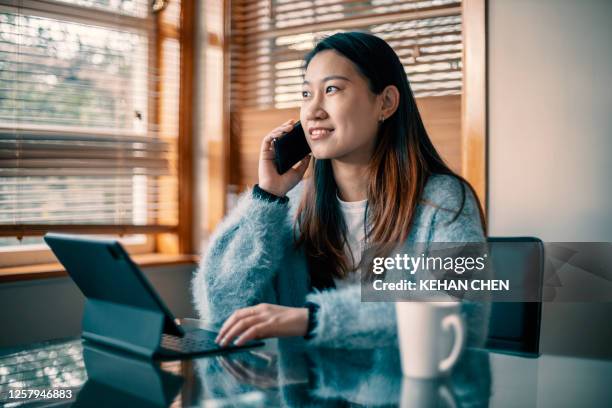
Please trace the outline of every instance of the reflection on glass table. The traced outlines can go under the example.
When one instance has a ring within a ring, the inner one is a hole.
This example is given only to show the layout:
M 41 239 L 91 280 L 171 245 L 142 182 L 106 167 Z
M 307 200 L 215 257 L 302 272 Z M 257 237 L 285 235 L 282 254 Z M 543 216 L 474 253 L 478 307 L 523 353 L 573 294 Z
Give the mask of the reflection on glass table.
M 612 374 L 612 361 L 583 359 L 546 355 L 535 358 L 497 353 L 480 349 L 467 349 L 449 376 L 431 380 L 418 380 L 402 378 L 398 349 L 354 350 L 308 349 L 301 340 L 268 341 L 265 347 L 236 353 L 189 360 L 158 362 L 73 339 L 28 346 L 19 352 L 0 356 L 0 406 L 55 406 L 72 404 L 78 406 L 183 407 L 200 406 L 210 407 L 243 406 L 267 407 L 384 406 L 419 407 L 544 406 L 610 406 L 612 402 L 612 388 L 608 385 Z M 10 399 L 11 390 L 45 389 L 72 390 L 72 398 L 54 399 Z
M 52 389 L 78 390 L 87 379 L 82 353 L 81 340 L 73 340 L 62 342 L 47 342 L 20 352 L 14 353 L 0 357 L 0 405 L 19 404 L 20 400 L 9 400 L 9 394 L 11 390 Z
M 450 376 L 435 380 L 406 380 L 402 379 L 398 349 L 354 350 L 305 349 L 280 341 L 275 355 L 265 351 L 254 351 L 199 360 L 194 363 L 202 381 L 206 396 L 232 405 L 243 401 L 232 396 L 248 395 L 254 401 L 254 395 L 258 396 L 257 401 L 263 406 L 277 405 L 284 406 L 332 406 L 347 404 L 370 406 L 448 406 L 452 407 L 471 406 L 488 406 L 491 380 L 488 352 L 481 350 L 469 350 L 463 355 Z

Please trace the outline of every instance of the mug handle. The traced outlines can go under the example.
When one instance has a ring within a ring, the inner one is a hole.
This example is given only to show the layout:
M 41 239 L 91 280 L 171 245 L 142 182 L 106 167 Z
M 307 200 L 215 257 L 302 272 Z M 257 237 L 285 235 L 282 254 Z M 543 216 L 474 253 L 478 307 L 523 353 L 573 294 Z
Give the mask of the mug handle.
M 443 360 L 439 363 L 439 369 L 442 373 L 448 371 L 456 362 L 463 348 L 465 338 L 464 331 L 464 325 L 460 316 L 452 314 L 445 317 L 442 321 L 442 329 L 448 330 L 450 326 L 454 329 L 455 333 L 454 343 L 451 351 L 448 357 Z

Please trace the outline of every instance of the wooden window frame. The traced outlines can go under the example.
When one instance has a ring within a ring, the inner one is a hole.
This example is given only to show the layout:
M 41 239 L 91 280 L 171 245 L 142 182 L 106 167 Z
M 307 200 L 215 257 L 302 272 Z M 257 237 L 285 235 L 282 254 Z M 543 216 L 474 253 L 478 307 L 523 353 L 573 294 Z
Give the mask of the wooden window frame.
M 3 270 L 7 268 L 19 268 L 44 264 L 53 264 L 57 260 L 45 243 L 29 245 L 25 247 L 8 247 L 4 249 L 0 247 L 0 275 L 2 275 Z M 133 239 L 127 236 L 122 244 L 131 255 L 153 253 L 155 244 L 153 235 L 145 235 L 144 242 L 138 242 L 139 238 Z M 101 234 L 97 230 L 95 234 Z
M 486 8 L 487 4 L 486 0 L 463 0 L 462 4 L 463 24 L 463 68 L 462 113 L 462 172 L 465 179 L 469 181 L 474 188 L 480 200 L 485 213 L 485 217 L 488 218 L 488 190 L 487 133 L 488 129 L 487 118 L 487 45 L 486 41 L 487 33 Z
M 214 127 L 204 126 L 200 135 L 206 154 L 206 165 L 205 170 L 208 176 L 203 195 L 203 206 L 206 212 L 202 224 L 205 230 L 203 232 L 205 237 L 211 233 L 226 214 L 227 208 L 227 195 L 230 182 L 230 150 L 231 146 L 230 137 L 231 128 L 230 117 L 230 43 L 231 0 L 202 0 L 202 8 L 213 4 L 221 8 L 220 15 L 208 16 L 222 20 L 214 22 L 221 24 L 211 24 L 211 26 L 220 26 L 220 29 L 211 29 L 207 26 L 206 39 L 203 51 L 212 50 L 221 51 L 223 61 L 221 70 L 214 75 L 209 72 L 205 73 L 204 84 L 219 81 L 222 85 L 221 95 L 218 101 L 215 96 L 206 95 L 201 102 L 205 104 L 221 104 L 221 118 L 213 118 L 208 109 L 204 109 L 205 120 L 220 120 L 219 132 L 214 131 Z

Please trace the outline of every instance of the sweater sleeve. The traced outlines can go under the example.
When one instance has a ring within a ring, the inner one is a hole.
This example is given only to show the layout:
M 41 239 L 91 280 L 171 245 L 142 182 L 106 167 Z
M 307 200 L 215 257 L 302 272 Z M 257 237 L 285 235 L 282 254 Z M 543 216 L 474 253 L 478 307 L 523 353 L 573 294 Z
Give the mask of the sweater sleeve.
M 395 306 L 393 302 L 361 302 L 361 287 L 357 285 L 341 290 L 332 290 L 311 293 L 306 300 L 319 305 L 315 328 L 308 343 L 316 346 L 346 348 L 363 348 L 397 346 L 397 336 Z M 469 189 L 465 189 L 465 204 L 458 215 L 463 192 L 458 182 L 448 180 L 446 175 L 443 179 L 437 179 L 434 185 L 427 185 L 434 202 L 441 204 L 436 206 L 432 216 L 429 237 L 429 242 L 482 242 L 484 237 L 475 200 Z M 463 302 L 462 311 L 466 317 L 468 329 L 468 344 L 474 345 L 482 343 L 488 324 L 488 304 L 469 304 Z M 448 210 L 455 207 L 456 211 Z
M 249 189 L 240 198 L 237 205 L 221 223 L 210 238 L 204 251 L 202 260 L 192 280 L 192 293 L 196 309 L 200 318 L 210 324 L 218 329 L 234 310 L 263 302 L 276 303 L 277 296 L 273 281 L 285 249 L 286 242 L 290 242 L 292 228 L 288 219 L 289 209 L 288 203 L 271 202 L 253 197 Z

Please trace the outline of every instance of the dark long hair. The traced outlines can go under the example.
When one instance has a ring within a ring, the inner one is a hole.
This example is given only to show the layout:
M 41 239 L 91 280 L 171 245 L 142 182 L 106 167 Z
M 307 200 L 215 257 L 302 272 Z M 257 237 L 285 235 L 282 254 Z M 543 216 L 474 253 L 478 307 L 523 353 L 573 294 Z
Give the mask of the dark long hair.
M 380 125 L 369 167 L 366 216 L 370 226 L 366 236 L 369 242 L 380 243 L 400 243 L 406 239 L 410 231 L 416 209 L 429 176 L 433 174 L 444 174 L 453 176 L 460 180 L 463 191 L 463 199 L 455 218 L 461 213 L 466 199 L 465 185 L 477 196 L 468 182 L 452 171 L 444 162 L 434 147 L 425 129 L 402 64 L 393 49 L 383 40 L 371 34 L 360 32 L 347 32 L 332 35 L 321 40 L 305 58 L 304 71 L 315 55 L 325 50 L 332 50 L 348 58 L 367 81 L 371 91 L 378 96 L 388 85 L 395 85 L 399 92 L 399 105 L 395 113 Z M 297 247 L 303 245 L 308 260 L 312 286 L 319 288 L 333 286 L 333 277 L 344 278 L 350 271 L 351 262 L 344 253 L 347 230 L 336 196 L 337 189 L 330 159 L 313 160 L 314 175 L 306 180 L 305 192 L 297 212 L 296 229 L 300 233 L 295 242 Z M 484 229 L 484 216 L 479 204 L 481 220 Z

